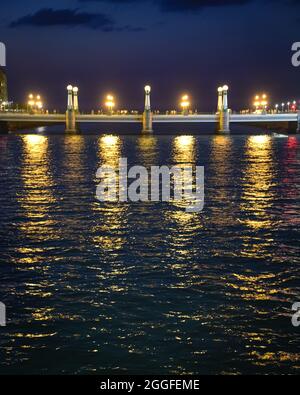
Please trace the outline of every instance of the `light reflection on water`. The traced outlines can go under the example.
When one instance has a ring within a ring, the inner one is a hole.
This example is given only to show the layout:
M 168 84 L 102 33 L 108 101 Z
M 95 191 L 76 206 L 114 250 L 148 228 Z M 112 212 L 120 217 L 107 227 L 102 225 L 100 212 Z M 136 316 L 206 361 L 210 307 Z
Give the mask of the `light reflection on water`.
M 287 139 L 275 139 L 269 136 L 122 136 L 115 134 L 95 136 L 43 136 L 29 135 L 0 137 L 0 188 L 1 218 L 0 298 L 8 307 L 8 327 L 0 329 L 0 372 L 9 373 L 225 373 L 297 373 L 300 367 L 298 331 L 291 326 L 291 304 L 300 299 L 299 273 L 299 195 L 300 175 L 299 136 L 292 136 Z M 205 165 L 205 205 L 202 213 L 187 213 L 183 202 L 157 203 L 99 203 L 95 198 L 97 168 L 104 163 L 117 168 L 120 157 L 127 157 L 130 165 L 201 165 Z

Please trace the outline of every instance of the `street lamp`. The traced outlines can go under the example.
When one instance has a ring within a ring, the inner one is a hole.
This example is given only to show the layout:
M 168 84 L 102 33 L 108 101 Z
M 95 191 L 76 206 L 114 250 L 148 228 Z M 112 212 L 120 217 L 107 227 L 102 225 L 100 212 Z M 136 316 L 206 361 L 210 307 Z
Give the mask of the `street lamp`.
M 35 104 L 34 98 L 33 94 L 29 94 L 28 96 L 27 107 L 28 113 L 30 108 L 31 112 L 32 111 Z
M 183 95 L 181 99 L 181 103 L 180 104 L 183 110 L 183 114 L 186 115 L 188 114 L 188 109 L 190 106 L 189 96 L 186 94 L 184 95 Z
M 283 103 L 281 104 L 282 110 L 283 113 L 284 111 L 285 103 Z
M 275 107 L 277 114 L 278 112 L 279 105 L 277 104 L 276 103 Z
M 109 95 L 106 96 L 106 100 L 105 105 L 107 107 L 108 111 L 112 113 L 115 106 L 115 100 L 113 96 L 109 94 Z
M 268 106 L 268 103 L 267 98 L 268 98 L 266 94 L 261 95 L 263 96 L 257 95 L 256 94 L 255 99 L 253 104 L 256 112 L 261 111 L 266 111 Z
M 43 108 L 43 104 L 41 98 L 41 97 L 39 94 L 34 97 L 34 96 L 32 93 L 28 95 L 28 99 L 27 104 L 28 110 L 30 109 L 31 111 L 36 110 L 40 110 Z

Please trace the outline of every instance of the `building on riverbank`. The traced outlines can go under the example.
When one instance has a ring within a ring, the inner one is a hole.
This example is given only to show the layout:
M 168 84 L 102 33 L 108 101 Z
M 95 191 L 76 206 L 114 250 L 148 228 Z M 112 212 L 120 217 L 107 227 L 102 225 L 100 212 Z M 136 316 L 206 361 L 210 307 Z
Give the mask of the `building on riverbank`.
M 2 104 L 7 102 L 8 100 L 7 83 L 7 78 L 5 73 L 3 69 L 0 68 L 0 105 L 2 108 Z

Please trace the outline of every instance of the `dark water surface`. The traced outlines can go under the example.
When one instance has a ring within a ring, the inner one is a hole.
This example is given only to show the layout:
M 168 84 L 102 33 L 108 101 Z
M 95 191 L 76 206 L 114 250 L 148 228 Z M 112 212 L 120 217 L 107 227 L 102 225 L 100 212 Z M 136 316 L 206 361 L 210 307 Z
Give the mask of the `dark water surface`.
M 0 327 L 0 373 L 144 373 L 148 374 L 189 373 L 300 373 L 300 329 L 291 325 L 292 304 L 300 299 L 300 199 L 300 137 L 294 136 L 284 139 L 267 136 L 154 136 L 82 135 L 74 136 L 10 135 L 0 137 L 0 277 L 0 300 L 7 305 L 7 327 Z M 102 163 L 116 165 L 120 156 L 127 157 L 130 165 L 167 165 L 191 163 L 205 166 L 205 207 L 202 213 L 186 213 L 179 203 L 99 203 L 95 198 L 97 169 Z

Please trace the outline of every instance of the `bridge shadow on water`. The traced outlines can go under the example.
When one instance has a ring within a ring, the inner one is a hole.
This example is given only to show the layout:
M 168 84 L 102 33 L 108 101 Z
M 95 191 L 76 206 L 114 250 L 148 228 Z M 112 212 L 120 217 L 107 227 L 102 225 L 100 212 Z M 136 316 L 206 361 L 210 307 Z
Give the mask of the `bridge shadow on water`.
M 184 134 L 199 135 L 209 135 L 220 134 L 216 129 L 216 125 L 210 124 L 188 124 L 181 123 L 183 124 L 158 124 L 154 125 L 153 135 L 180 135 Z M 140 124 L 119 124 L 119 125 L 104 123 L 100 125 L 96 123 L 92 124 L 79 125 L 78 134 L 94 135 L 103 134 L 134 135 L 140 135 L 142 132 Z M 232 124 L 230 135 L 260 134 L 261 133 L 265 134 L 279 131 L 290 134 L 295 134 L 294 129 L 287 130 L 279 129 L 276 127 L 270 128 L 250 126 L 246 125 Z M 61 134 L 65 135 L 65 125 L 52 125 L 50 126 L 44 126 L 11 131 L 11 133 L 20 133 L 25 134 L 29 133 L 48 134 Z

